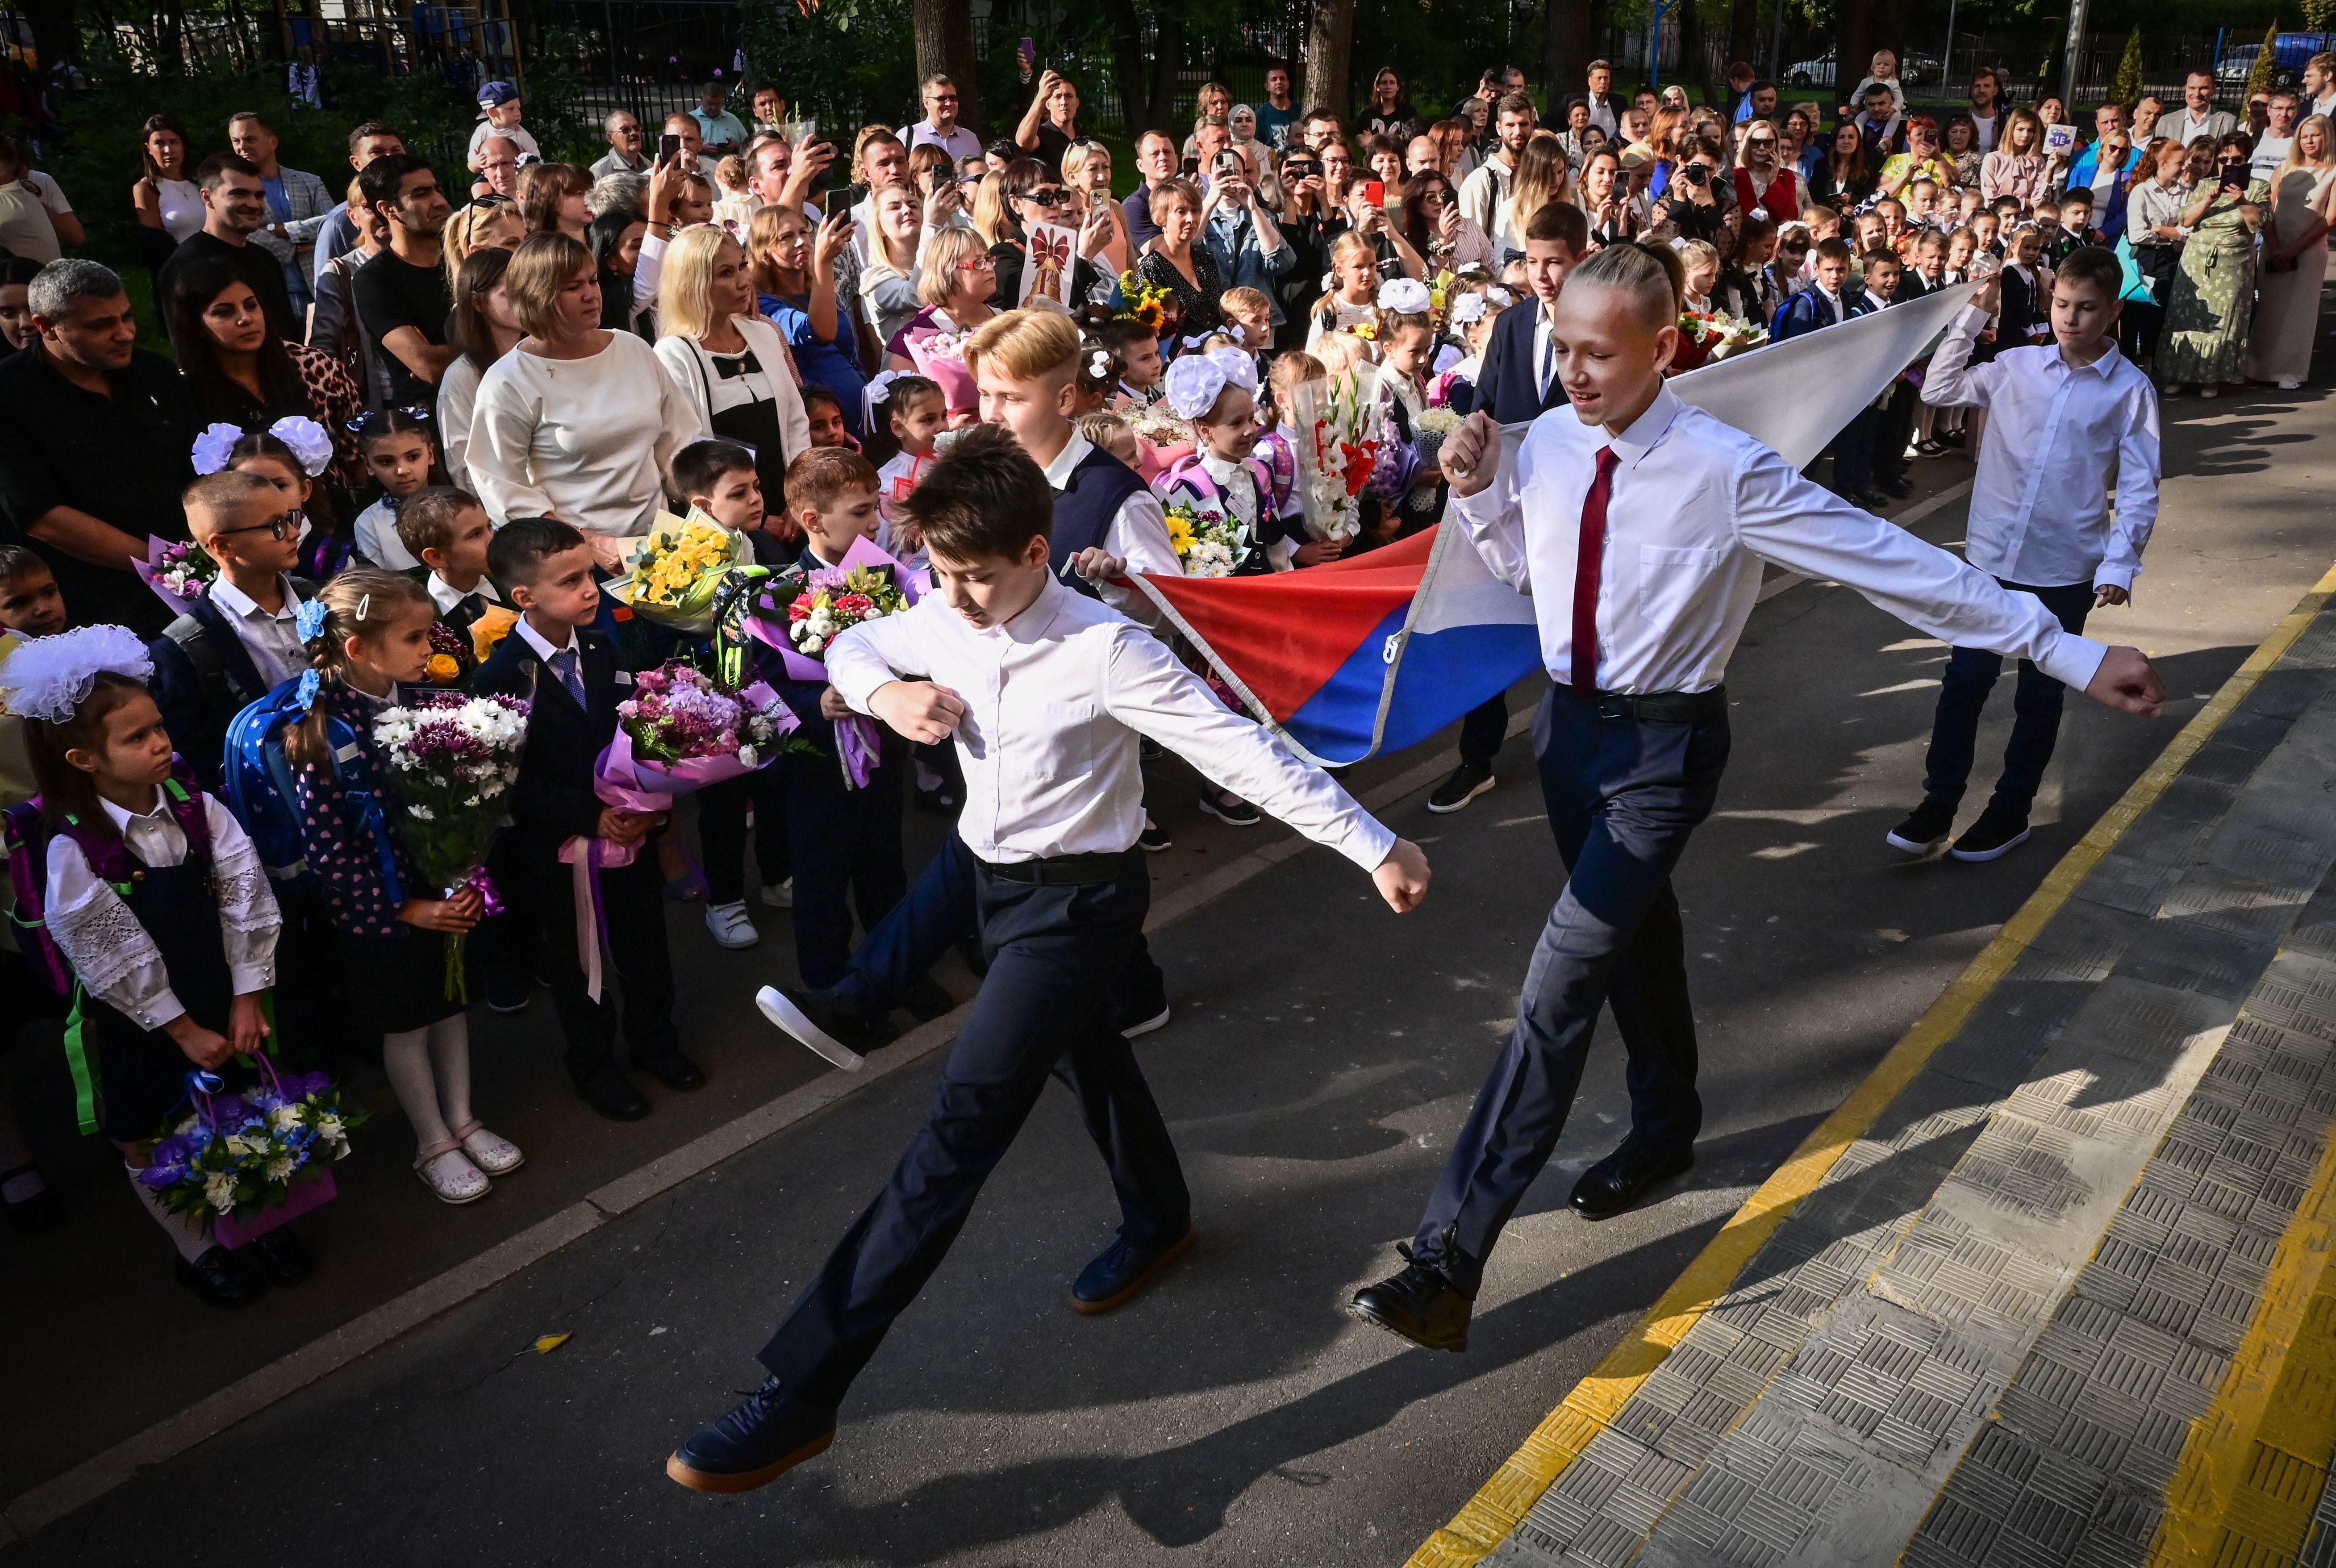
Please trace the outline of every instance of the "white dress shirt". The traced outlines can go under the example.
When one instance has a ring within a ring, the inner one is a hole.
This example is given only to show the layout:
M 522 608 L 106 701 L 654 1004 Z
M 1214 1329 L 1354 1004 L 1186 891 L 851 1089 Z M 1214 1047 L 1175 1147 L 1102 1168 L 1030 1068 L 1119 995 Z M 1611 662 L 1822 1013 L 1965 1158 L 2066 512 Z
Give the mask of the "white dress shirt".
M 47 928 L 87 992 L 149 1031 L 161 1028 L 188 1010 L 175 996 L 161 951 L 126 901 L 94 873 L 80 846 L 67 834 L 58 833 L 49 842 L 46 860 Z M 213 878 L 225 952 L 236 996 L 258 992 L 273 984 L 280 913 L 253 846 L 240 824 L 216 797 L 201 797 L 211 843 Z M 136 815 L 107 800 L 100 802 L 132 856 L 147 867 L 164 868 L 184 863 L 187 838 L 160 791 L 153 811 Z
M 451 613 L 467 599 L 474 595 L 488 602 L 501 603 L 501 595 L 489 577 L 482 576 L 470 591 L 459 590 L 448 582 L 433 569 L 427 574 L 425 586 L 441 616 Z
M 397 512 L 386 497 L 367 506 L 355 520 L 354 529 L 357 551 L 365 560 L 385 570 L 405 572 L 421 564 L 417 557 L 406 549 L 395 528 Z
M 1166 530 L 1164 509 L 1158 496 L 1141 487 L 1121 504 L 1101 542 L 1107 553 L 1125 560 L 1127 572 L 1182 576 L 1183 568 Z M 1051 486 L 1058 492 L 1066 488 L 1073 471 L 1095 447 L 1074 429 L 1066 444 L 1044 471 Z M 1148 626 L 1156 613 L 1140 590 L 1109 582 L 1099 586 L 1105 603 L 1125 614 L 1134 614 Z
M 2210 108 L 2203 115 L 2185 107 L 2161 118 L 2156 131 L 2156 135 L 2171 139 L 2186 147 L 2190 141 L 2202 135 L 2219 140 L 2236 127 L 2236 118 L 2232 112 Z
M 307 670 L 310 662 L 295 625 L 300 601 L 287 577 L 278 579 L 283 601 L 278 610 L 269 613 L 220 573 L 214 578 L 209 592 L 250 657 L 262 681 L 272 689 L 297 670 Z
M 526 616 L 521 615 L 516 622 L 514 628 L 549 667 L 555 655 L 561 652 L 575 652 L 578 656 L 579 679 L 581 675 L 580 657 L 580 642 L 574 628 L 569 626 L 565 643 L 555 645 L 545 638 Z
M 1545 666 L 1560 682 L 1570 680 L 1574 587 L 1582 509 L 1602 446 L 1617 450 L 1597 601 L 1600 689 L 1629 695 L 1698 692 L 1718 686 L 1758 593 L 1764 560 L 1808 577 L 1841 581 L 1913 628 L 1944 641 L 2031 659 L 2050 677 L 2080 689 L 2089 684 L 2106 648 L 2066 632 L 2035 597 L 2010 593 L 1975 568 L 1826 492 L 1753 437 L 1679 400 L 1667 386 L 1621 435 L 1581 422 L 1569 406 L 1540 414 L 1487 490 L 1453 502 L 1491 570 L 1533 599 Z
M 1611 92 L 1602 96 L 1588 93 L 1584 93 L 1591 122 L 1601 128 L 1610 142 L 1613 141 L 1619 134 L 1620 122 L 1620 103 Z
M 861 623 L 839 636 L 825 656 L 830 681 L 853 710 L 867 714 L 870 696 L 886 683 L 917 674 L 951 691 L 968 706 L 954 736 L 967 784 L 958 832 L 975 858 L 992 863 L 1128 850 L 1145 823 L 1138 736 L 1148 737 L 1183 756 L 1211 780 L 1370 871 L 1383 862 L 1396 839 L 1326 774 L 1294 759 L 1263 727 L 1230 711 L 1157 638 L 1110 609 L 1051 578 L 1033 605 L 1002 626 L 977 628 L 932 594 L 902 614 Z
M 1923 401 L 1938 407 L 1987 407 L 1990 416 L 1971 499 L 1966 556 L 1973 567 L 2003 579 L 2042 588 L 2089 582 L 2130 589 L 2157 515 L 2160 446 L 2157 400 L 2148 376 L 2112 346 L 2088 367 L 2071 368 L 2056 344 L 2005 348 L 1990 364 L 1970 365 L 1975 336 L 1990 319 L 1984 311 L 1968 306 L 1955 315 L 1933 355 L 1922 386 Z M 2115 483 L 2114 519 L 2104 497 Z

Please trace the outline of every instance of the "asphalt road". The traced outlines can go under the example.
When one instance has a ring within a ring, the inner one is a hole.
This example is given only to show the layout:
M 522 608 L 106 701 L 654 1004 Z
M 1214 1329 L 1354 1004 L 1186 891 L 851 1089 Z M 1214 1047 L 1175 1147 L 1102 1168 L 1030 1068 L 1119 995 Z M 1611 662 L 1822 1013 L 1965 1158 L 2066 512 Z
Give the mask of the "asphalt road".
M 683 1492 L 661 1474 L 667 1450 L 760 1376 L 752 1354 L 888 1170 L 924 1109 L 938 1057 L 914 1066 L 772 1137 L 383 1350 L 134 1481 L 5 1555 L 7 1563 L 211 1563 L 301 1547 L 355 1562 L 930 1563 L 1397 1563 L 1465 1498 L 1783 1155 L 1860 1077 L 2336 555 L 2325 463 L 2301 443 L 2336 433 L 2336 406 L 2313 393 L 2168 404 L 2166 511 L 2133 609 L 2101 614 L 2093 629 L 2154 652 L 2177 700 L 2161 721 L 2130 721 L 2073 701 L 2030 845 L 1994 865 L 1905 864 L 1879 838 L 1915 797 L 1942 649 L 1834 586 L 1802 584 L 1760 607 L 1730 673 L 1736 749 L 1719 805 L 1680 872 L 1703 1048 L 1707 1124 L 1697 1169 L 1660 1203 L 1596 1227 L 1563 1211 L 1572 1176 L 1618 1141 L 1626 1112 L 1618 1051 L 1601 1041 L 1560 1152 L 1492 1261 L 1468 1354 L 1410 1351 L 1338 1310 L 1354 1285 L 1389 1271 L 1511 1013 L 1525 957 L 1560 880 L 1521 736 L 1504 754 L 1501 787 L 1456 817 L 1430 816 L 1416 795 L 1387 817 L 1428 847 L 1438 878 L 1426 907 L 1397 920 L 1343 860 L 1309 850 L 1155 934 L 1178 1017 L 1138 1048 L 1177 1138 L 1196 1197 L 1201 1246 L 1136 1305 L 1098 1320 L 1069 1311 L 1067 1284 L 1112 1233 L 1111 1194 L 1066 1095 L 1049 1092 L 994 1179 L 949 1261 L 857 1385 L 834 1449 L 761 1494 L 719 1502 Z M 37 1479 L 209 1374 L 188 1359 L 241 1365 L 337 1305 L 229 1320 L 131 1311 L 112 1340 L 51 1311 L 11 1251 L 10 1382 L 41 1389 L 5 1453 L 15 1479 Z M 359 1229 L 362 1251 L 319 1226 L 318 1249 L 353 1301 L 459 1245 L 418 1190 Z M 756 965 L 691 959 L 689 1006 L 707 1010 L 706 1048 L 742 1098 L 813 1076 L 708 991 Z M 504 1224 L 542 1205 L 579 1163 L 626 1168 L 614 1135 L 499 1188 Z M 1916 525 L 1940 543 L 1962 537 L 1958 503 Z M 2000 755 L 2010 696 L 2000 688 L 1981 755 Z M 116 1264 L 127 1290 L 166 1293 L 152 1271 Z M 1961 460 L 1927 464 L 1937 485 L 1968 477 Z

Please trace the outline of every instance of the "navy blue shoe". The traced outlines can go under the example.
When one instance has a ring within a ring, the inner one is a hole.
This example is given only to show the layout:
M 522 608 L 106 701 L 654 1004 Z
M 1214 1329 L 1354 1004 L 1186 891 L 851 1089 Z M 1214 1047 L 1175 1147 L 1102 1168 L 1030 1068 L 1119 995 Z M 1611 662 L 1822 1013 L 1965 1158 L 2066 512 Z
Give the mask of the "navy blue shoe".
M 722 1418 L 686 1441 L 667 1459 L 668 1477 L 691 1489 L 712 1494 L 734 1494 L 759 1488 L 793 1466 L 826 1450 L 833 1440 L 836 1413 L 787 1397 L 778 1378 L 773 1376 Z
M 1072 1306 L 1084 1315 L 1099 1315 L 1121 1307 L 1139 1294 L 1159 1271 L 1191 1250 L 1196 1239 L 1196 1231 L 1189 1227 L 1178 1239 L 1154 1249 L 1138 1249 L 1124 1239 L 1116 1241 L 1085 1268 L 1072 1287 Z

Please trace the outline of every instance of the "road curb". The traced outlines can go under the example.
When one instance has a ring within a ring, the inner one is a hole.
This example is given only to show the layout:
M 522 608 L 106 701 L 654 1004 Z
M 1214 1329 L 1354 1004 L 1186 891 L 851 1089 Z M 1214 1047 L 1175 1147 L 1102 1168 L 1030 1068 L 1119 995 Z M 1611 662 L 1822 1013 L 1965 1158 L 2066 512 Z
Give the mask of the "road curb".
M 1631 1329 L 1535 1428 L 1457 1513 L 1411 1555 L 1407 1568 L 1473 1568 L 1492 1552 L 1654 1371 L 1705 1311 L 1724 1297 L 1766 1241 L 1961 1027 L 2094 867 L 2169 784 L 2336 594 L 2336 565 L 2331 568 L 2122 795 L 2068 851 L 1987 945 L 1902 1037 L 1872 1072 L 1741 1206 Z

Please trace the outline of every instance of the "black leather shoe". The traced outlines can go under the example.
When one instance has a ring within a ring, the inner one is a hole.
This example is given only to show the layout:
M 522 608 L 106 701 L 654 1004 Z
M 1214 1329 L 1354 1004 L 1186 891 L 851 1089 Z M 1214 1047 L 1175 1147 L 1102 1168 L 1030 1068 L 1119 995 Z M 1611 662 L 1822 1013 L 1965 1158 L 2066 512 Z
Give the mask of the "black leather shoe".
M 1162 1270 L 1191 1250 L 1196 1239 L 1196 1231 L 1189 1227 L 1179 1239 L 1157 1247 L 1139 1250 L 1124 1240 L 1116 1241 L 1085 1269 L 1072 1288 L 1072 1306 L 1084 1315 L 1101 1315 L 1121 1307 L 1141 1293 Z
M 637 1069 L 647 1073 L 671 1091 L 688 1092 L 702 1088 L 706 1081 L 704 1072 L 696 1063 L 676 1049 L 669 1054 L 650 1057 L 636 1057 L 634 1064 Z
M 1362 1320 L 1427 1349 L 1465 1352 L 1473 1305 L 1435 1267 L 1407 1261 L 1406 1268 L 1395 1276 L 1359 1290 L 1352 1299 L 1349 1310 Z M 1411 1255 L 1407 1246 L 1398 1248 L 1408 1261 Z
M 622 1122 L 637 1121 L 647 1115 L 651 1109 L 650 1104 L 632 1084 L 623 1071 L 611 1066 L 578 1083 L 578 1093 L 596 1112 L 611 1120 Z
M 920 974 L 912 978 L 904 989 L 901 1005 L 920 1022 L 928 1022 L 952 1011 L 957 1004 L 949 992 L 928 975 Z
M 1903 500 L 1912 495 L 1914 487 L 1903 477 L 1890 476 L 1877 477 L 1876 486 L 1887 495 Z
M 1851 491 L 1846 498 L 1855 506 L 1871 512 L 1879 512 L 1886 509 L 1890 503 L 1888 498 L 1876 490 L 1867 489 L 1860 491 Z
M 1586 1220 L 1601 1222 L 1631 1207 L 1647 1188 L 1687 1172 L 1694 1164 L 1691 1150 L 1665 1153 L 1634 1148 L 1628 1144 L 1591 1167 L 1579 1180 L 1570 1199 L 1571 1207 Z
M 735 1494 L 755 1489 L 831 1446 L 835 1431 L 835 1412 L 788 1398 L 777 1378 L 772 1377 L 719 1420 L 684 1443 L 667 1460 L 667 1476 L 684 1486 L 711 1494 Z
M 314 1261 L 304 1244 L 287 1229 L 279 1227 L 256 1238 L 244 1249 L 273 1284 L 283 1286 L 296 1284 L 308 1277 L 314 1271 Z
M 213 1246 L 191 1262 L 180 1259 L 176 1263 L 177 1280 L 209 1305 L 220 1308 L 240 1308 L 257 1300 L 266 1290 L 265 1280 L 224 1246 Z

